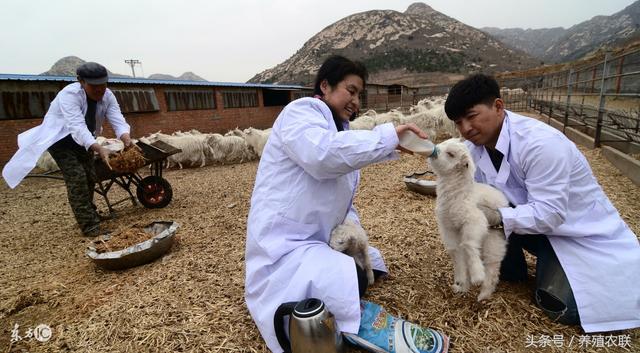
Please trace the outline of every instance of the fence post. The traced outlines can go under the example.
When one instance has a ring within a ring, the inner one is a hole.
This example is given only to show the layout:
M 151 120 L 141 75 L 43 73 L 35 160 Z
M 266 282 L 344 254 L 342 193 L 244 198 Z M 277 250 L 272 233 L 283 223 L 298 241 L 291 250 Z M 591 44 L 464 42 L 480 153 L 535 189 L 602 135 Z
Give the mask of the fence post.
M 549 113 L 548 115 L 549 119 L 551 119 L 553 115 L 553 107 L 554 93 L 555 93 L 554 89 L 554 85 L 553 80 L 554 82 L 553 78 L 550 82 L 551 83 L 550 87 L 551 89 L 551 93 L 549 109 Z
M 567 81 L 567 96 L 565 109 L 564 120 L 563 129 L 563 133 L 565 133 L 566 128 L 568 124 L 568 120 L 570 104 L 572 92 L 572 78 L 574 71 L 573 69 L 570 69 Z
M 538 109 L 539 107 L 539 112 L 542 116 L 543 103 L 542 105 L 544 98 L 544 94 L 545 94 L 544 90 L 546 82 L 545 80 L 545 76 L 543 74 L 542 79 L 540 92 L 539 99 L 539 104 Z
M 601 143 L 600 143 L 604 111 L 605 102 L 606 98 L 605 94 L 606 88 L 605 81 L 606 83 L 607 69 L 607 64 L 610 57 L 611 52 L 607 51 L 604 58 L 602 75 L 600 91 L 600 97 L 598 115 L 595 136 L 595 147 L 600 147 Z

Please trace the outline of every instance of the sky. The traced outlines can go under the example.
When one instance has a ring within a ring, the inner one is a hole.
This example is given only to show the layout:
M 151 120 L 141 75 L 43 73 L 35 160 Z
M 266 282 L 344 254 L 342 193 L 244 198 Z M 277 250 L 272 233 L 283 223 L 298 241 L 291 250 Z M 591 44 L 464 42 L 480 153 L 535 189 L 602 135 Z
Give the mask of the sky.
M 0 25 L 0 73 L 38 74 L 48 70 L 60 58 L 72 55 L 87 61 L 96 61 L 106 66 L 112 72 L 131 75 L 131 68 L 125 63 L 124 59 L 138 59 L 142 64 L 135 67 L 137 77 L 158 73 L 178 76 L 189 70 L 210 81 L 245 82 L 258 73 L 285 61 L 301 48 L 308 39 L 329 25 L 352 14 L 372 10 L 394 10 L 402 12 L 415 1 L 393 0 L 195 0 L 122 0 L 96 1 L 64 0 L 0 0 L 0 12 L 4 15 Z M 530 28 L 570 27 L 598 15 L 612 15 L 635 1 L 628 0 L 431 0 L 424 2 L 434 9 L 473 27 Z

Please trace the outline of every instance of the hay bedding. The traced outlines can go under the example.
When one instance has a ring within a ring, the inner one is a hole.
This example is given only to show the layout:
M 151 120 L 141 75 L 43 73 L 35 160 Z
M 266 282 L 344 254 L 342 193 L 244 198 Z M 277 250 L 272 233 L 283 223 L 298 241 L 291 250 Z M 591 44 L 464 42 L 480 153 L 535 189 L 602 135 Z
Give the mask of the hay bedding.
M 95 247 L 97 253 L 102 253 L 115 251 L 125 249 L 136 244 L 143 242 L 153 237 L 155 235 L 144 231 L 144 230 L 140 225 L 135 225 L 134 227 L 125 229 L 117 233 L 111 235 L 109 239 L 105 241 L 98 237 Z
M 244 305 L 243 294 L 243 261 L 246 220 L 257 162 L 232 166 L 170 171 L 166 175 L 175 191 L 174 201 L 165 209 L 150 210 L 125 204 L 119 206 L 119 218 L 105 223 L 114 231 L 157 220 L 174 220 L 181 224 L 174 247 L 169 254 L 150 264 L 119 272 L 98 270 L 83 254 L 88 239 L 81 237 L 66 201 L 66 192 L 62 182 L 48 179 L 28 179 L 15 191 L 3 185 L 0 189 L 0 289 L 0 352 L 267 352 L 266 348 Z M 455 295 L 450 290 L 452 267 L 439 239 L 434 215 L 435 199 L 407 191 L 401 180 L 403 175 L 424 169 L 424 159 L 404 155 L 401 160 L 368 167 L 362 170 L 362 184 L 355 202 L 364 226 L 369 231 L 371 243 L 382 250 L 391 272 L 390 279 L 372 286 L 367 298 L 382 304 L 392 313 L 422 324 L 440 329 L 452 336 L 452 352 L 533 352 L 556 351 L 617 352 L 619 348 L 580 348 L 576 343 L 582 331 L 551 322 L 531 305 L 529 283 L 517 285 L 501 283 L 489 303 L 482 305 L 475 302 L 476 291 L 465 296 Z M 584 150 L 601 184 L 632 229 L 640 235 L 640 189 L 603 159 L 599 152 Z M 23 337 L 27 328 L 43 323 L 53 327 L 53 339 L 45 344 L 32 340 L 10 345 L 11 329 L 17 322 Z M 566 345 L 572 336 L 576 340 L 571 348 L 526 348 L 527 337 L 563 335 Z M 640 351 L 640 329 L 622 333 L 631 335 L 631 351 Z M 114 197 L 125 196 L 119 189 Z
M 109 157 L 109 165 L 113 171 L 123 173 L 132 173 L 136 171 L 140 168 L 145 165 L 145 159 L 140 150 L 138 146 L 134 146 L 126 148 L 122 151 L 117 152 Z

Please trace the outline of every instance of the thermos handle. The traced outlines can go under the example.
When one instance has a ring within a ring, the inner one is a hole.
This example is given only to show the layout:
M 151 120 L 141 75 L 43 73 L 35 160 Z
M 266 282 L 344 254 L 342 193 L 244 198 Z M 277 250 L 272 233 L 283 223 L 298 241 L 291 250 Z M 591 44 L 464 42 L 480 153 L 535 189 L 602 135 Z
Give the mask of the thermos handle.
M 280 305 L 277 309 L 274 315 L 274 326 L 276 335 L 278 342 L 285 353 L 291 353 L 291 344 L 286 334 L 284 324 L 284 317 L 292 314 L 297 303 L 298 302 L 288 302 Z

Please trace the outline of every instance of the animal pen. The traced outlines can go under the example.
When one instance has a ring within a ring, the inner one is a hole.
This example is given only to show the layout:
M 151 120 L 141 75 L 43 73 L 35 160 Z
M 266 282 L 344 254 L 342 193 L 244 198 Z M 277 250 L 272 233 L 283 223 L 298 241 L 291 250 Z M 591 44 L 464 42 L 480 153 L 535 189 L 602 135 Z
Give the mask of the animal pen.
M 501 79 L 502 86 L 523 88 L 523 92 L 504 97 L 508 104 L 512 104 L 519 108 L 530 108 L 561 122 L 563 132 L 570 126 L 594 138 L 594 147 L 600 147 L 603 143 L 607 143 L 628 154 L 636 154 L 640 152 L 640 91 L 640 47 L 615 53 L 609 52 L 591 61 L 564 66 L 554 71 L 536 74 L 525 72 L 506 75 Z

